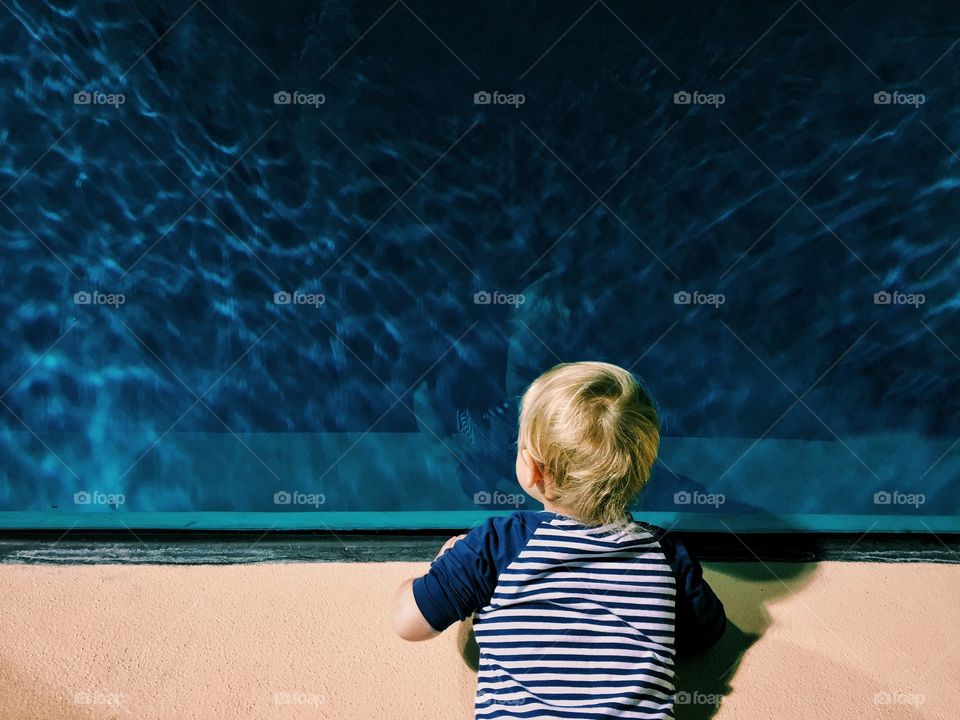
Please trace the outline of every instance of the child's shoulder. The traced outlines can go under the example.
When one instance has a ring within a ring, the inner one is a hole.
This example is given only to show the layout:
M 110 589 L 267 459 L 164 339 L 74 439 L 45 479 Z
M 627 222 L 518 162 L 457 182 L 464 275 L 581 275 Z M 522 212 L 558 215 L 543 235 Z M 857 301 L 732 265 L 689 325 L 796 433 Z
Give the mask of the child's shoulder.
M 534 511 L 518 510 L 508 515 L 500 515 L 488 517 L 471 531 L 471 534 L 486 535 L 491 534 L 501 536 L 531 536 L 538 527 L 554 518 L 555 514 L 545 511 Z
M 517 557 L 534 536 L 540 527 L 557 517 L 555 514 L 545 511 L 527 511 L 519 510 L 506 515 L 489 516 L 466 534 L 466 544 L 474 553 L 497 559 L 495 565 L 504 566 Z

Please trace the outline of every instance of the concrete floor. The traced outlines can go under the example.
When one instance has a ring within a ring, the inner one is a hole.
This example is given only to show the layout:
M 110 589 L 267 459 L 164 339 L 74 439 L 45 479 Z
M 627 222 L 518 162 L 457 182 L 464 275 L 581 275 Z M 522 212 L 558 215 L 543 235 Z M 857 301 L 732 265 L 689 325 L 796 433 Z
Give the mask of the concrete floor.
M 475 650 L 466 626 L 455 627 L 428 643 L 406 644 L 390 635 L 385 618 L 394 587 L 403 578 L 425 571 L 426 563 L 230 565 L 226 566 L 0 565 L 0 719 L 65 720 L 120 718 L 335 718 L 339 720 L 465 720 L 472 716 Z M 678 706 L 678 718 L 855 720 L 861 718 L 957 720 L 960 710 L 960 565 L 822 562 L 817 564 L 718 563 L 708 566 L 708 576 L 725 603 L 732 623 L 722 643 L 700 659 L 680 665 L 678 687 L 692 701 Z

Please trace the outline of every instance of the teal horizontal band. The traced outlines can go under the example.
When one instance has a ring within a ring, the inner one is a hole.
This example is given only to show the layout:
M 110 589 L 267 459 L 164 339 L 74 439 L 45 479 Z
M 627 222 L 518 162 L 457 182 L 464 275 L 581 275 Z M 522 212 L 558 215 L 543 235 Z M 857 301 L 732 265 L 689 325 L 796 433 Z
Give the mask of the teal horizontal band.
M 0 511 L 0 530 L 58 530 L 81 529 L 112 530 L 139 529 L 175 530 L 272 530 L 281 531 L 304 530 L 412 530 L 469 528 L 494 515 L 508 515 L 511 511 L 436 511 L 359 512 L 321 511 L 307 512 L 135 512 L 113 511 L 70 512 L 48 511 Z M 772 514 L 762 512 L 745 514 L 653 512 L 635 512 L 637 519 L 667 528 L 686 531 L 735 532 L 815 532 L 960 533 L 960 517 L 912 515 Z

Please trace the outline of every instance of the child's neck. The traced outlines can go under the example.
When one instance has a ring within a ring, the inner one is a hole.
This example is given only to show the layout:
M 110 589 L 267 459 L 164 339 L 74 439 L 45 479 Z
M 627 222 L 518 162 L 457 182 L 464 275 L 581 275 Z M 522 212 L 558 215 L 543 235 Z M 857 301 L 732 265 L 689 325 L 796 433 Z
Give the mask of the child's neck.
M 573 518 L 575 519 L 575 517 L 569 510 L 547 500 L 543 500 L 544 510 L 560 515 Z

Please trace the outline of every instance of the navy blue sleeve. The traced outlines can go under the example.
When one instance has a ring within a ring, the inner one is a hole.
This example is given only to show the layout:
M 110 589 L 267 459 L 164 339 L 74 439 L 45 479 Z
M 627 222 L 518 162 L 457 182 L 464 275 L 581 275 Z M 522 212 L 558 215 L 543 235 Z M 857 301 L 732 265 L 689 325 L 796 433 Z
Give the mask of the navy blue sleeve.
M 703 579 L 702 568 L 699 562 L 678 539 L 662 536 L 659 541 L 673 569 L 676 580 L 676 629 L 675 642 L 677 654 L 681 656 L 693 654 L 707 649 L 718 641 L 726 629 L 726 617 L 723 605 L 707 582 Z
M 432 563 L 429 572 L 413 582 L 413 594 L 422 615 L 435 630 L 442 631 L 458 620 L 463 620 L 487 604 L 492 597 L 500 572 L 514 560 L 531 537 L 542 519 L 532 512 L 518 512 L 506 517 L 492 517 L 471 531 Z

